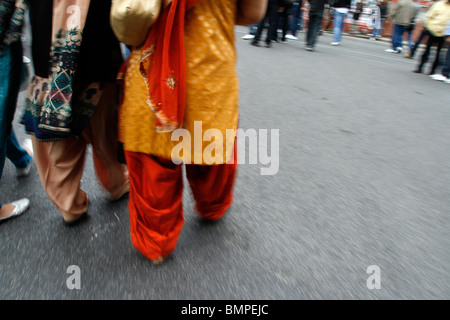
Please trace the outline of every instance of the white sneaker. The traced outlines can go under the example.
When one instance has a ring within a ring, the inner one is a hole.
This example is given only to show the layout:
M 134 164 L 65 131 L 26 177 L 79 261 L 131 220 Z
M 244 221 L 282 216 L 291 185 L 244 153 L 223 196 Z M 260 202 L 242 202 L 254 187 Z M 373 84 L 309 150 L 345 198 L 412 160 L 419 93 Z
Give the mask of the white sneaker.
M 331 45 L 336 46 L 340 45 L 340 42 L 332 42 Z
M 402 53 L 403 49 L 401 47 L 397 47 L 396 52 L 397 53 Z
M 24 177 L 29 175 L 31 170 L 32 162 L 34 161 L 30 160 L 26 168 L 16 168 L 16 172 L 18 177 Z M 26 139 L 23 143 L 22 147 L 26 150 L 33 160 L 34 156 L 34 153 L 31 139 Z
M 298 40 L 298 37 L 296 37 L 292 35 L 286 35 L 286 38 L 293 40 Z
M 434 75 L 430 75 L 430 78 L 434 80 L 440 81 L 444 81 L 449 79 L 441 74 L 432 74 Z
M 30 203 L 29 199 L 25 198 L 18 200 L 11 203 L 11 205 L 14 205 L 15 207 L 11 214 L 10 215 L 6 217 L 0 218 L 0 222 L 2 220 L 4 220 L 18 216 L 25 212 L 29 207 Z
M 385 52 L 394 53 L 398 52 L 397 51 L 392 49 L 386 49 Z
M 240 38 L 246 40 L 254 39 L 255 36 L 250 34 L 248 34 L 243 36 Z
M 33 149 L 32 140 L 30 139 L 25 139 L 23 142 L 23 143 L 22 147 L 27 151 L 32 158 L 34 157 L 34 153 Z

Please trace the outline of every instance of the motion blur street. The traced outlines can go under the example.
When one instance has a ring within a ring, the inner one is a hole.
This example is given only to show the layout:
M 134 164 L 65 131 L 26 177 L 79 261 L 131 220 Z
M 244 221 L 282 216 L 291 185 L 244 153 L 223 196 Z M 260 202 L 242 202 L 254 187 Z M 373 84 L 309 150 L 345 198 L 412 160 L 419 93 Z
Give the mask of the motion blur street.
M 274 44 L 272 48 L 250 46 L 250 41 L 240 38 L 248 32 L 248 27 L 235 27 L 240 81 L 240 128 L 245 129 L 279 129 L 279 171 L 274 175 L 260 175 L 263 162 L 240 164 L 235 190 L 235 201 L 224 218 L 214 223 L 206 223 L 195 215 L 189 188 L 185 185 L 184 207 L 185 224 L 176 250 L 163 266 L 155 266 L 135 249 L 131 243 L 127 198 L 111 203 L 96 181 L 90 153 L 83 180 L 83 188 L 91 198 L 87 221 L 73 228 L 64 226 L 61 215 L 46 196 L 34 164 L 30 177 L 17 178 L 13 164 L 6 162 L 0 188 L 4 203 L 26 196 L 31 200 L 30 209 L 21 216 L 0 223 L 0 299 L 210 299 L 214 300 L 243 299 L 293 300 L 320 299 L 450 299 L 450 293 L 450 84 L 431 80 L 427 74 L 413 73 L 423 48 L 419 49 L 414 59 L 405 59 L 403 54 L 387 53 L 389 42 L 344 36 L 341 46 L 331 46 L 332 34 L 321 34 L 314 52 L 305 51 L 304 33 L 299 33 L 299 39 Z M 20 122 L 25 92 L 21 92 L 13 126 L 20 141 L 27 137 Z M 78 266 L 81 273 L 81 289 L 70 289 L 67 284 L 69 266 Z M 371 265 L 379 268 L 379 289 L 370 287 Z

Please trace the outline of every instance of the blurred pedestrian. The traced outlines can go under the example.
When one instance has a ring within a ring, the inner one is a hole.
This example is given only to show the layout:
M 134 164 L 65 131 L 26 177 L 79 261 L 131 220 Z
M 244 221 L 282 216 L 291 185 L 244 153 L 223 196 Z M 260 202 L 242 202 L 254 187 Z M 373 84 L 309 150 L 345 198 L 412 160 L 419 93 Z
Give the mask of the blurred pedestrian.
M 258 27 L 254 38 L 251 42 L 251 45 L 256 46 L 260 46 L 259 42 L 261 39 L 262 34 L 267 24 L 267 32 L 265 40 L 266 46 L 268 48 L 272 47 L 272 42 L 276 41 L 277 37 L 278 19 L 278 12 L 279 8 L 278 4 L 278 0 L 268 0 L 266 11 L 264 18 L 258 23 Z
M 427 13 L 429 11 L 425 7 L 421 7 L 421 9 L 417 15 L 415 19 L 415 23 L 416 25 L 421 24 L 421 31 L 419 36 L 413 43 L 413 44 L 408 53 L 405 54 L 405 57 L 411 59 L 414 57 L 415 53 L 422 42 L 425 39 L 429 36 L 429 32 L 426 29 L 423 24 Z
M 411 59 L 414 57 L 415 53 L 422 42 L 423 40 L 429 36 L 429 31 L 424 28 L 423 28 L 418 38 L 414 43 L 410 49 L 410 52 L 405 54 L 405 57 Z
M 299 0 L 301 1 L 295 1 L 291 9 L 291 18 L 290 31 L 291 33 L 286 35 L 286 39 L 296 40 L 298 39 L 297 35 L 298 31 L 302 31 L 303 29 L 303 0 Z
M 127 168 L 117 160 L 117 115 L 119 87 L 116 82 L 116 75 L 123 61 L 120 44 L 112 32 L 109 22 L 111 0 L 90 0 L 30 0 L 30 16 L 32 40 L 32 54 L 35 73 L 28 88 L 28 94 L 25 100 L 25 112 L 21 120 L 32 137 L 36 165 L 43 186 L 48 196 L 60 212 L 66 225 L 75 225 L 87 216 L 89 198 L 81 188 L 81 182 L 88 143 L 92 146 L 95 171 L 102 185 L 108 192 L 111 200 L 118 200 L 130 190 Z
M 377 2 L 377 6 L 379 7 L 380 15 L 380 31 L 379 36 L 383 36 L 384 25 L 387 15 L 387 5 L 385 1 L 384 0 L 380 0 L 378 1 Z
M 341 44 L 342 38 L 342 34 L 344 27 L 344 23 L 347 16 L 349 12 L 351 5 L 351 0 L 335 0 L 333 3 L 334 12 L 333 21 L 333 42 L 331 42 L 331 45 L 336 46 Z
M 279 9 L 278 11 L 279 17 L 278 17 L 282 32 L 281 39 L 282 43 L 287 41 L 286 37 L 288 33 L 290 30 L 290 23 L 289 19 L 291 10 L 294 6 L 295 0 L 278 0 Z
M 371 3 L 369 6 L 370 14 L 371 25 L 373 28 L 371 39 L 375 40 L 381 36 L 382 25 L 381 24 L 381 16 L 380 5 Z
M 184 223 L 183 204 L 183 164 L 195 202 L 196 212 L 204 219 L 213 221 L 221 218 L 233 202 L 233 188 L 237 169 L 235 135 L 226 133 L 237 129 L 238 117 L 238 76 L 236 68 L 236 53 L 234 41 L 234 24 L 245 25 L 257 22 L 263 18 L 267 0 L 173 0 L 169 8 L 164 9 L 142 48 L 133 48 L 124 80 L 124 94 L 119 117 L 120 138 L 124 145 L 126 160 L 129 168 L 131 185 L 129 203 L 131 237 L 135 248 L 155 264 L 163 263 L 175 248 Z M 206 143 L 201 139 L 211 131 L 218 132 L 228 139 L 215 139 Z M 170 27 L 173 18 L 180 22 L 172 29 L 172 33 L 157 38 L 166 27 Z M 175 50 L 165 51 L 165 42 L 169 45 L 172 39 L 180 39 Z M 181 137 L 186 146 L 182 152 L 174 153 Z M 214 155 L 205 152 L 214 145 Z M 209 33 L 203 30 L 214 30 L 214 37 Z M 158 62 L 167 61 L 167 68 Z M 146 52 L 152 52 L 148 59 Z
M 413 45 L 408 53 L 405 54 L 405 58 L 411 59 L 414 58 L 414 55 L 422 42 L 423 41 L 427 39 L 430 34 L 424 25 L 425 19 L 425 18 L 428 13 L 429 8 L 427 9 L 426 7 L 422 7 L 416 19 L 416 24 L 418 23 L 422 23 L 421 31 L 419 37 L 415 40 Z M 436 3 L 435 1 L 432 5 Z
M 12 127 L 18 96 L 23 74 L 23 49 L 21 39 L 24 17 L 28 4 L 26 0 L 5 0 L 0 2 L 0 113 L 0 177 L 1 179 L 6 157 L 15 165 L 18 176 L 24 176 L 29 174 L 32 161 L 33 152 L 28 139 L 25 148 L 21 147 L 18 142 Z M 0 204 L 0 220 L 4 220 L 18 216 L 27 210 L 30 203 L 26 197 L 22 199 L 5 204 Z
M 429 73 L 430 75 L 434 75 L 439 64 L 440 56 L 440 52 L 444 44 L 446 36 L 445 31 L 450 18 L 450 0 L 441 0 L 430 7 L 425 19 L 424 26 L 429 33 L 429 35 L 426 48 L 421 57 L 418 67 L 414 71 L 415 73 L 419 73 L 423 72 L 423 66 L 427 63 L 432 46 L 436 46 L 435 58 Z
M 350 33 L 357 33 L 359 32 L 358 27 L 359 29 L 359 19 L 362 13 L 363 13 L 363 9 L 364 5 L 363 0 L 361 0 L 356 3 L 352 18 L 352 23 Z
M 308 0 L 310 5 L 309 10 L 309 17 L 308 30 L 306 36 L 306 51 L 313 51 L 315 47 L 316 41 L 322 26 L 324 7 L 328 2 L 328 0 Z
M 419 15 L 421 8 L 421 6 L 416 2 L 419 0 L 413 0 L 413 2 L 415 9 L 414 15 L 411 22 L 410 23 L 406 28 L 407 38 L 408 44 L 408 48 L 410 52 L 414 46 L 413 43 L 412 39 L 412 35 L 418 22 L 419 22 Z
M 447 51 L 444 63 L 443 64 L 442 69 L 440 74 L 433 74 L 429 76 L 434 80 L 442 81 L 450 84 L 450 44 L 447 48 Z M 445 36 L 448 41 L 450 38 L 450 20 L 444 32 Z
M 388 20 L 392 21 L 394 25 L 394 29 L 392 37 L 392 48 L 386 49 L 385 52 L 397 53 L 401 53 L 403 50 L 403 38 L 407 28 L 413 20 L 416 10 L 416 8 L 412 0 L 399 0 L 396 2 L 391 2 L 390 9 L 388 15 Z
M 331 3 L 335 0 L 330 0 L 330 3 L 325 5 L 324 12 L 324 16 L 326 21 L 324 26 L 323 29 L 324 30 L 328 30 L 332 28 L 333 23 L 334 9 Z

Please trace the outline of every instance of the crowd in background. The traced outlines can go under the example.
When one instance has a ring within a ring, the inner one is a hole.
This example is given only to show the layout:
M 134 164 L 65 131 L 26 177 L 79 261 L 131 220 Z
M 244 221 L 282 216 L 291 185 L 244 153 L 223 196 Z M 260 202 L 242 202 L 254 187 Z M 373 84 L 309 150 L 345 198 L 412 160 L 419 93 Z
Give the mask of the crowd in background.
M 399 54 L 405 51 L 404 57 L 412 59 L 420 46 L 425 48 L 420 58 L 420 62 L 414 72 L 421 74 L 430 56 L 432 48 L 436 48 L 432 65 L 428 72 L 432 79 L 449 83 L 448 65 L 450 58 L 441 59 L 441 50 L 448 47 L 450 16 L 450 1 L 446 0 L 433 1 L 417 0 L 362 0 L 358 1 L 344 0 L 270 0 L 265 18 L 258 24 L 249 27 L 249 33 L 241 38 L 251 40 L 251 45 L 259 46 L 264 28 L 268 30 L 265 39 L 266 47 L 272 47 L 272 42 L 285 42 L 289 40 L 298 40 L 298 31 L 305 32 L 305 50 L 314 51 L 318 36 L 325 31 L 333 32 L 333 40 L 330 45 L 336 46 L 341 45 L 343 33 L 354 35 L 364 35 L 373 40 L 383 39 L 391 42 L 391 47 L 384 51 Z M 442 63 L 442 73 L 437 73 L 437 69 Z

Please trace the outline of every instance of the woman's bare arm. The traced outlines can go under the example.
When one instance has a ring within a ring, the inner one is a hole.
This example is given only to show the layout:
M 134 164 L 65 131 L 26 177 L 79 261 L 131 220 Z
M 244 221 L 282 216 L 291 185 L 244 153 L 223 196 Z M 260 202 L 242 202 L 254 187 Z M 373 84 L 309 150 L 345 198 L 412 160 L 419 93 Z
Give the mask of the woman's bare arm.
M 237 16 L 235 24 L 238 25 L 247 25 L 259 23 L 263 19 L 266 12 L 268 0 L 238 0 L 237 4 L 238 8 Z

